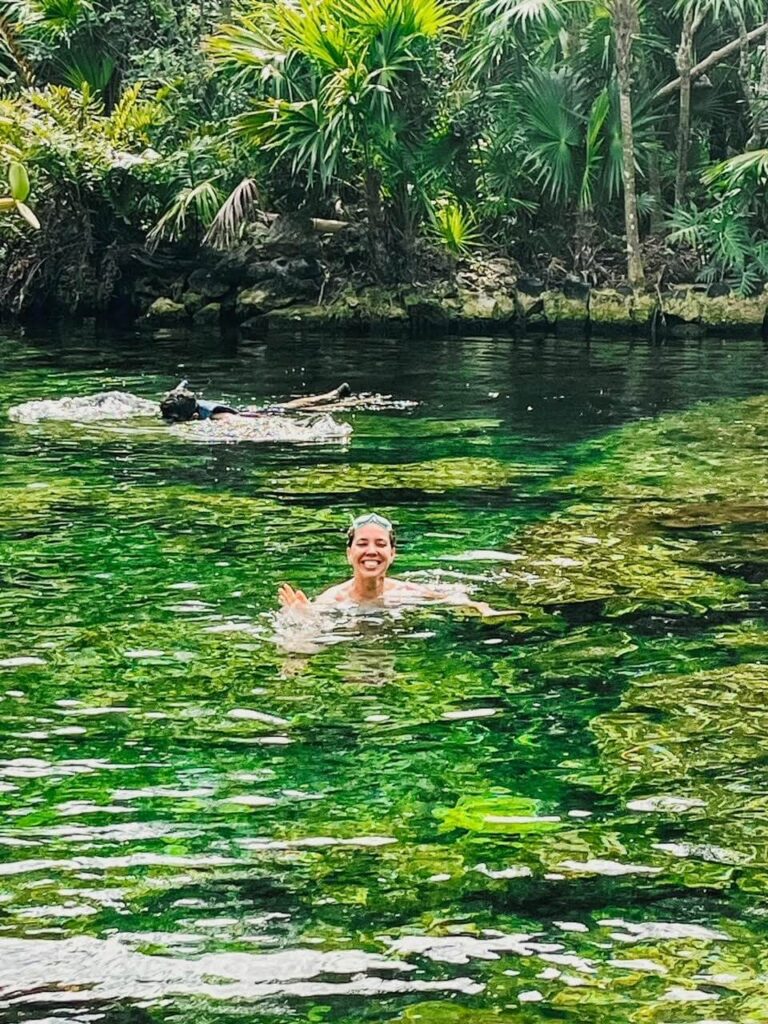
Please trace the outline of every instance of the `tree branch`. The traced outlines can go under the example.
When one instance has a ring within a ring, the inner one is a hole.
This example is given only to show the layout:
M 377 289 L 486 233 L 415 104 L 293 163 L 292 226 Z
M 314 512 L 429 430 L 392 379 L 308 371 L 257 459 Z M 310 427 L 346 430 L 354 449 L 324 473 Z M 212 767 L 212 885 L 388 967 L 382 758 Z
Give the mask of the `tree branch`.
M 693 81 L 706 73 L 709 69 L 739 50 L 744 44 L 748 45 L 760 39 L 768 34 L 768 21 L 766 23 L 751 31 L 745 36 L 741 36 L 710 54 L 691 69 L 690 76 Z M 660 100 L 672 95 L 679 90 L 681 82 L 679 77 L 660 88 L 654 95 L 653 100 Z

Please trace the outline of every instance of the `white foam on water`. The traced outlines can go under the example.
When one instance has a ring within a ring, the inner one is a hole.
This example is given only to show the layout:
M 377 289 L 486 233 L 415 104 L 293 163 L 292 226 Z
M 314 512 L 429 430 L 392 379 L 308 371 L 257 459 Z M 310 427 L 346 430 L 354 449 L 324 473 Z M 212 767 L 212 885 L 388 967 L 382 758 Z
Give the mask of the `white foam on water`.
M 9 419 L 15 422 L 26 424 L 33 424 L 48 420 L 89 423 L 105 420 L 122 420 L 137 417 L 159 417 L 159 403 L 145 399 L 127 392 L 115 391 L 106 391 L 87 396 L 70 396 L 57 399 L 30 401 L 10 408 L 8 412 Z
M 328 412 L 309 416 L 294 417 L 285 415 L 235 416 L 176 424 L 170 428 L 170 437 L 204 443 L 219 442 L 230 443 L 244 441 L 268 443 L 304 443 L 345 442 L 353 432 L 349 424 L 336 421 Z M 78 424 L 89 424 L 101 421 L 121 421 L 141 417 L 159 420 L 159 403 L 130 393 L 116 390 L 96 393 L 88 396 L 66 396 L 61 398 L 30 401 L 10 408 L 7 414 L 12 421 L 29 425 L 47 421 L 60 421 Z
M 182 436 L 187 440 L 204 443 L 218 442 L 231 443 L 246 441 L 261 443 L 303 443 L 346 442 L 353 432 L 349 424 L 337 422 L 329 413 L 306 418 L 293 418 L 288 416 L 270 415 L 251 417 L 230 416 L 219 419 L 210 419 L 175 425 L 170 429 L 177 436 Z

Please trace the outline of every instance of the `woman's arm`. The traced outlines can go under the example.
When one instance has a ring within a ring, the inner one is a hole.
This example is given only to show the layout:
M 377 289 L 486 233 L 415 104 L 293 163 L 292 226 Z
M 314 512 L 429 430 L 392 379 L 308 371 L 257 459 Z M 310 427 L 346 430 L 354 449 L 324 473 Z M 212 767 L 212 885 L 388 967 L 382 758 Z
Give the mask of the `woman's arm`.
M 405 581 L 397 581 L 408 594 L 431 602 L 474 610 L 483 616 L 496 616 L 510 613 L 494 609 L 485 602 L 477 601 L 470 598 L 466 592 L 451 592 L 439 591 L 422 584 Z

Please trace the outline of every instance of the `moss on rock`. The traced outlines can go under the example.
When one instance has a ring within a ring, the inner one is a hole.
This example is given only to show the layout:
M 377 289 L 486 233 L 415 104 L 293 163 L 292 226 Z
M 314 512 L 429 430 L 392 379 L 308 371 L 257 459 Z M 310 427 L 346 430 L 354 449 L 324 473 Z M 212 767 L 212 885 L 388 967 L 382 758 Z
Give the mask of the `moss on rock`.
M 534 295 L 526 292 L 518 291 L 516 297 L 516 303 L 517 313 L 519 317 L 530 323 L 543 322 L 544 318 L 542 295 Z
M 630 326 L 633 322 L 632 317 L 631 296 L 624 295 L 613 289 L 596 289 L 591 292 L 590 303 L 590 318 L 593 323 L 605 326 Z
M 587 297 L 571 298 L 559 291 L 547 291 L 541 296 L 544 316 L 548 323 L 556 326 L 580 328 L 585 326 L 589 318 L 589 306 Z
M 147 311 L 146 318 L 154 324 L 177 324 L 186 321 L 187 317 L 187 311 L 184 305 L 174 301 L 167 297 L 161 296 L 154 300 Z
M 666 317 L 674 317 L 685 323 L 701 323 L 703 315 L 703 307 L 707 300 L 699 293 L 687 288 L 677 288 L 663 297 L 662 311 Z
M 221 303 L 217 302 L 211 302 L 201 307 L 193 316 L 193 323 L 197 326 L 218 327 L 221 319 Z
M 236 308 L 238 317 L 242 319 L 248 319 L 260 314 L 264 314 L 291 304 L 292 300 L 290 296 L 277 294 L 274 290 L 268 287 L 256 287 L 239 292 L 237 299 Z
M 734 295 L 721 296 L 708 298 L 701 303 L 701 320 L 707 327 L 728 329 L 745 326 L 762 329 L 768 310 L 768 295 L 764 293 L 754 297 L 746 298 Z

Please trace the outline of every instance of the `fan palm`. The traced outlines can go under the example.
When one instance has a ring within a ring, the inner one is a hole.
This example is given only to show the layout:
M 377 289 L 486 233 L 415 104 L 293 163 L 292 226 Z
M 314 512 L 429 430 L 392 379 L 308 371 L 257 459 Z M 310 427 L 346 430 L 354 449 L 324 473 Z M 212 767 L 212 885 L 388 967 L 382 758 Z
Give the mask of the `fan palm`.
M 476 26 L 477 39 L 469 48 L 469 75 L 487 74 L 512 53 L 518 77 L 525 66 L 536 65 L 535 75 L 548 65 L 557 71 L 566 61 L 568 70 L 558 82 L 557 77 L 549 79 L 550 93 L 548 99 L 532 94 L 525 114 L 537 139 L 532 161 L 540 182 L 549 188 L 551 198 L 560 198 L 573 190 L 579 180 L 581 206 L 589 205 L 593 194 L 595 168 L 600 165 L 603 148 L 609 158 L 618 156 L 618 147 L 606 146 L 603 134 L 608 115 L 605 100 L 598 97 L 615 80 L 620 127 L 621 163 L 614 163 L 613 181 L 617 180 L 615 171 L 620 165 L 624 195 L 629 279 L 635 287 L 643 284 L 637 209 L 636 153 L 632 107 L 633 45 L 639 33 L 639 0 L 610 0 L 603 2 L 584 0 L 475 0 L 470 21 Z M 582 36 L 594 40 L 596 24 L 604 38 L 604 55 L 598 75 L 593 73 L 593 90 L 589 113 L 580 112 L 586 129 L 579 130 L 579 115 L 572 105 L 582 90 L 573 77 L 574 61 L 583 47 Z M 572 92 L 558 112 L 552 106 L 557 91 Z M 541 117 L 541 99 L 550 109 L 545 122 Z
M 280 0 L 275 4 L 258 3 L 234 25 L 222 27 L 208 44 L 214 59 L 242 80 L 250 78 L 259 94 L 253 110 L 235 119 L 232 130 L 252 145 L 275 154 L 276 161 L 288 161 L 292 177 L 327 188 L 333 180 L 359 181 L 366 197 L 370 227 L 374 231 L 381 227 L 382 198 L 401 192 L 410 183 L 403 180 L 404 168 L 416 165 L 404 156 L 407 150 L 428 142 L 436 97 L 429 94 L 425 79 L 437 43 L 454 25 L 454 16 L 444 0 Z

